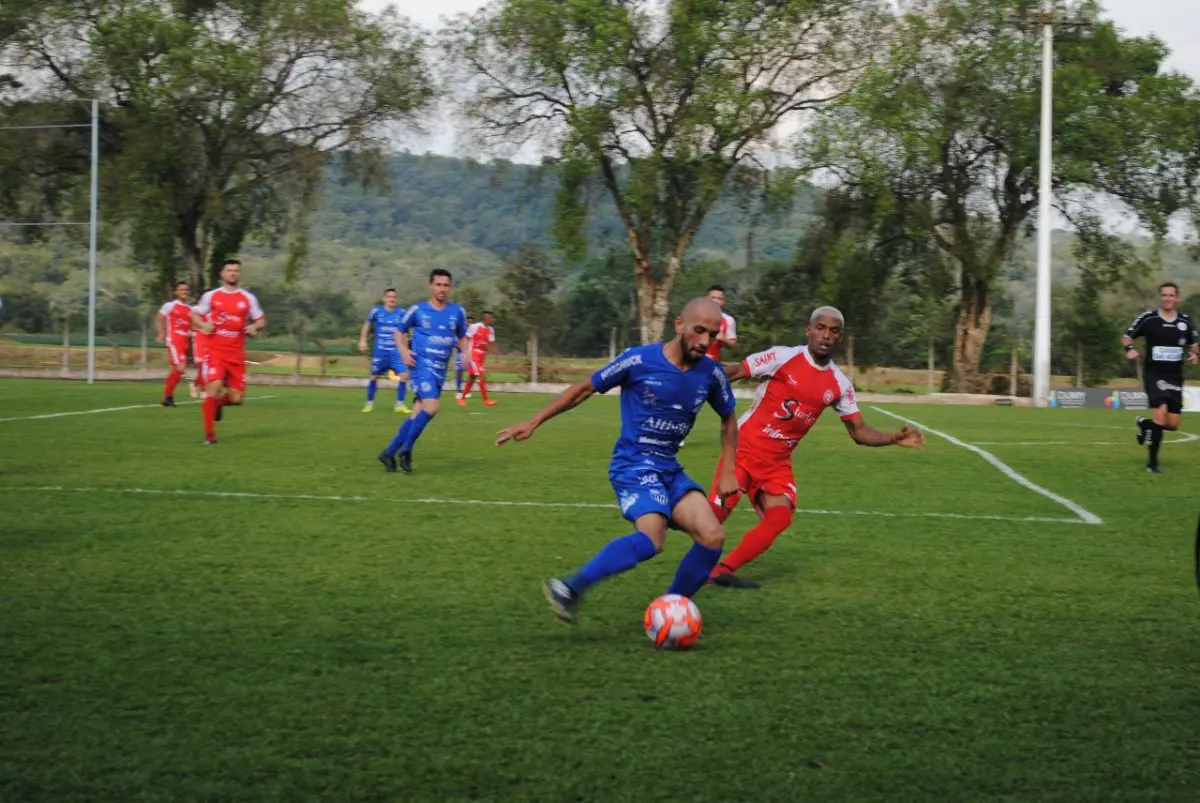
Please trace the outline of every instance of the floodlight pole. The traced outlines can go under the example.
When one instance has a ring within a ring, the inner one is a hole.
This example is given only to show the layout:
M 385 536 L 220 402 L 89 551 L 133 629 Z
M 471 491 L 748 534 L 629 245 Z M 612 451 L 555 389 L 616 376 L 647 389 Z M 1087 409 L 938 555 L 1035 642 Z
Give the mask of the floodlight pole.
M 89 238 L 89 285 L 88 308 L 87 382 L 91 385 L 95 380 L 95 341 L 96 319 L 98 212 L 99 135 L 98 121 L 99 115 L 98 100 L 93 99 L 91 103 L 91 172 Z
M 1033 371 L 1033 401 L 1038 408 L 1047 406 L 1049 397 L 1051 350 L 1050 346 L 1051 320 L 1051 240 L 1053 77 L 1054 60 L 1053 51 L 1053 20 L 1054 10 L 1052 0 L 1045 0 L 1041 17 L 1043 32 L 1039 174 L 1039 194 Z

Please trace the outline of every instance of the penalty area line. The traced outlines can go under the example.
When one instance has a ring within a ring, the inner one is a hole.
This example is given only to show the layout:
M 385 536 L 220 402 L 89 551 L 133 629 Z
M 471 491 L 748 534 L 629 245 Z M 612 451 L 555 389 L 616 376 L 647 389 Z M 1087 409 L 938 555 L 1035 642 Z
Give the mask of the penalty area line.
M 98 414 L 112 412 L 161 407 L 159 403 L 153 404 L 143 404 L 83 410 L 4 418 L 0 418 L 0 423 L 16 421 L 51 419 L 73 416 Z M 273 395 L 266 395 L 262 396 L 245 397 L 244 401 L 253 401 L 277 398 Z M 175 406 L 185 406 L 201 404 L 201 400 L 192 401 L 180 402 Z
M 617 510 L 618 506 L 613 503 L 494 500 L 439 498 L 394 498 L 372 499 L 363 496 L 190 490 L 184 489 L 121 488 L 44 485 L 40 486 L 0 486 L 0 490 L 12 492 L 110 494 L 240 499 L 337 502 L 363 502 L 378 503 L 481 506 L 500 507 Z M 1080 518 L 1041 516 L 1015 516 L 937 512 L 905 512 L 817 509 L 799 508 L 795 513 L 808 515 L 898 518 L 926 518 L 969 521 L 1030 522 L 1064 524 L 1081 524 L 1090 523 Z
M 955 445 L 979 455 L 1010 479 L 1022 486 L 1066 508 L 1076 514 L 1083 523 L 1095 525 L 1103 524 L 1103 520 L 1080 505 L 1030 480 L 1009 466 L 989 451 L 905 417 L 872 405 L 870 409 L 918 428 L 942 438 Z

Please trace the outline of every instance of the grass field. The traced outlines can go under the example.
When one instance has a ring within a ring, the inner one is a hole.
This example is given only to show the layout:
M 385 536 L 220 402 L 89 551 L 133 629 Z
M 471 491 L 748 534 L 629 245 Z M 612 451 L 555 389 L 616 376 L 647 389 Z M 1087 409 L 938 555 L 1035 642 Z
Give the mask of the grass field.
M 691 653 L 657 653 L 639 630 L 643 606 L 666 588 L 686 545 L 678 534 L 659 558 L 594 590 L 573 630 L 554 621 L 537 588 L 545 577 L 570 571 L 607 540 L 630 530 L 611 503 L 605 468 L 617 425 L 616 401 L 599 397 L 520 444 L 495 450 L 490 435 L 544 403 L 543 396 L 503 396 L 495 409 L 451 407 L 425 432 L 411 476 L 385 474 L 374 459 L 399 422 L 391 412 L 359 413 L 360 391 L 259 388 L 219 426 L 220 447 L 202 447 L 199 407 L 92 410 L 154 404 L 158 385 L 0 382 L 0 801 L 888 800 L 1195 801 L 1200 795 L 1200 609 L 1190 563 L 1200 492 L 1200 442 L 1179 434 L 1163 448 L 1164 475 L 1146 476 L 1129 413 L 910 405 L 864 409 L 870 423 L 891 430 L 901 415 L 934 430 L 925 452 L 857 449 L 830 416 L 796 452 L 803 509 L 792 531 L 745 574 L 765 583 L 759 592 L 708 588 L 696 597 L 705 618 L 705 640 Z M 717 453 L 716 420 L 702 419 L 681 457 L 696 479 L 708 485 Z M 729 522 L 734 540 L 754 521 L 743 512 Z

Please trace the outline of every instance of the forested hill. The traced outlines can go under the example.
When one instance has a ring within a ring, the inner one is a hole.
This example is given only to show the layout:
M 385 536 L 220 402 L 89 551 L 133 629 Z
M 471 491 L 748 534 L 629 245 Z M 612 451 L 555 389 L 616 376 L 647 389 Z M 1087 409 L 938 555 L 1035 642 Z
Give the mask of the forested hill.
M 385 159 L 385 181 L 366 186 L 332 172 L 324 188 L 321 206 L 310 222 L 312 257 L 305 269 L 306 281 L 323 286 L 341 285 L 355 294 L 361 288 L 388 283 L 406 286 L 435 267 L 448 267 L 466 283 L 488 283 L 521 243 L 535 242 L 549 248 L 556 184 L 553 169 L 504 162 L 484 164 L 470 160 L 430 155 L 395 154 Z M 688 256 L 690 261 L 727 260 L 735 270 L 745 266 L 751 213 L 735 198 L 722 198 L 708 215 Z M 801 193 L 788 214 L 758 221 L 753 238 L 753 260 L 790 260 L 811 207 L 811 196 Z M 592 204 L 591 242 L 594 251 L 627 247 L 610 198 L 598 193 Z M 269 256 L 273 249 L 259 249 L 261 256 Z

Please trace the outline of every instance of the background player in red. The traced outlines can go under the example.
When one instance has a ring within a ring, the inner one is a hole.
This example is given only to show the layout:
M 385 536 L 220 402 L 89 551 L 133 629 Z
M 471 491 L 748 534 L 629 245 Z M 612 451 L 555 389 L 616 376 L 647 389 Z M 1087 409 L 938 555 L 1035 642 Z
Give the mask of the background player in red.
M 472 323 L 468 327 L 466 336 L 470 350 L 468 362 L 468 379 L 456 402 L 460 406 L 464 406 L 474 383 L 478 381 L 484 405 L 490 407 L 497 403 L 489 398 L 486 381 L 485 361 L 491 344 L 495 342 L 494 315 L 489 311 L 483 311 L 481 322 Z
M 825 306 L 814 311 L 806 329 L 807 345 L 794 347 L 778 346 L 749 356 L 739 364 L 725 365 L 730 380 L 763 378 L 750 409 L 740 419 L 735 469 L 740 493 L 721 498 L 715 482 L 708 501 L 723 523 L 744 494 L 748 495 L 761 520 L 714 569 L 709 581 L 729 587 L 755 588 L 759 584 L 735 576 L 737 571 L 767 550 L 777 537 L 790 526 L 796 505 L 796 487 L 790 455 L 827 407 L 835 408 L 852 439 L 859 445 L 878 447 L 892 445 L 921 449 L 925 443 L 922 431 L 906 426 L 895 432 L 881 432 L 866 424 L 855 402 L 853 384 L 831 360 L 831 352 L 843 334 L 844 318 L 837 309 Z M 717 479 L 721 476 L 721 465 L 717 465 Z
M 156 342 L 166 347 L 170 369 L 164 383 L 162 405 L 166 407 L 175 407 L 173 395 L 176 388 L 183 376 L 186 367 L 189 342 L 191 335 L 191 309 L 187 302 L 190 286 L 185 282 L 178 282 L 174 289 L 174 299 L 163 304 L 156 319 Z
M 201 332 L 211 335 L 208 346 L 204 411 L 205 440 L 208 445 L 216 444 L 214 422 L 220 420 L 223 406 L 242 404 L 245 388 L 245 337 L 255 335 L 265 327 L 266 319 L 255 296 L 239 287 L 241 262 L 233 259 L 224 262 L 221 272 L 221 287 L 207 292 L 192 310 L 192 321 Z M 222 397 L 222 392 L 227 386 L 228 392 Z
M 717 338 L 712 342 L 706 356 L 719 361 L 722 347 L 735 345 L 737 341 L 736 319 L 724 311 L 726 296 L 723 286 L 714 284 L 707 292 L 707 297 L 718 305 L 722 311 L 722 326 Z

